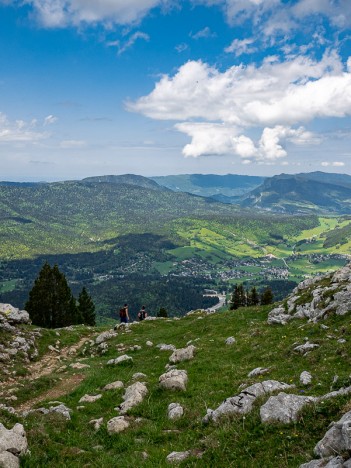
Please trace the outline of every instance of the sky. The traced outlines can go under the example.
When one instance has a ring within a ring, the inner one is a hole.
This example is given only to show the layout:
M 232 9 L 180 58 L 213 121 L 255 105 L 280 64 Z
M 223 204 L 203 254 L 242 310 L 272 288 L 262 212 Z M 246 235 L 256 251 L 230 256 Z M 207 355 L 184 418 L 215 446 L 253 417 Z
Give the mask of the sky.
M 0 0 L 0 180 L 26 181 L 80 179 L 88 176 L 131 173 L 148 176 L 193 173 L 268 175 L 317 171 L 351 173 L 351 0 Z

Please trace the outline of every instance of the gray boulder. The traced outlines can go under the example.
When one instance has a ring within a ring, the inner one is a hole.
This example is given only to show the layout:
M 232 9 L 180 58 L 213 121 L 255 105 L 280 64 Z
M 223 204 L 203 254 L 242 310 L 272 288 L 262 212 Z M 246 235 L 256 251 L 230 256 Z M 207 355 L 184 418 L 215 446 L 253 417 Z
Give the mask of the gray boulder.
M 123 355 L 113 359 L 109 360 L 107 363 L 107 365 L 119 365 L 119 364 L 128 362 L 131 363 L 133 362 L 133 358 L 127 355 Z
M 302 354 L 305 354 L 313 350 L 314 349 L 319 347 L 319 345 L 317 344 L 309 343 L 309 341 L 308 340 L 305 344 L 297 346 L 294 349 L 294 351 L 296 351 Z
M 309 385 L 311 383 L 312 379 L 312 375 L 307 371 L 303 371 L 300 375 L 300 383 L 303 385 Z
M 0 423 L 0 467 L 7 468 L 15 468 L 19 467 L 19 461 L 18 457 L 25 454 L 28 448 L 28 444 L 25 431 L 23 425 L 17 423 L 11 430 L 6 429 L 4 425 Z
M 169 360 L 171 364 L 175 364 L 184 361 L 190 360 L 194 358 L 194 353 L 196 349 L 195 346 L 191 345 L 187 347 L 175 350 L 170 357 Z
M 254 384 L 244 389 L 236 396 L 228 398 L 215 410 L 209 409 L 203 420 L 204 423 L 211 421 L 217 422 L 222 416 L 237 414 L 245 414 L 251 411 L 255 401 L 258 397 L 280 390 L 284 390 L 295 387 L 291 385 L 273 380 L 268 380 Z
M 9 324 L 13 325 L 18 324 L 23 324 L 21 323 L 27 324 L 31 322 L 30 319 L 28 312 L 24 310 L 20 310 L 16 308 L 9 304 L 0 303 L 0 315 L 2 315 Z
M 110 435 L 113 434 L 119 433 L 125 430 L 129 427 L 129 423 L 125 418 L 124 416 L 119 416 L 111 419 L 107 422 L 107 430 Z
M 286 325 L 287 322 L 292 319 L 291 315 L 287 314 L 285 310 L 285 308 L 280 306 L 281 307 L 274 308 L 268 315 L 268 321 L 267 319 L 268 324 L 272 325 L 273 324 L 277 324 Z
M 148 392 L 148 390 L 145 384 L 140 382 L 137 382 L 126 388 L 123 398 L 124 402 L 118 407 L 119 413 L 124 414 L 133 407 L 141 403 Z
M 270 370 L 270 368 L 266 368 L 258 367 L 249 372 L 248 377 L 250 378 L 265 374 L 269 372 Z
M 124 388 L 124 385 L 122 381 L 117 381 L 113 382 L 104 386 L 103 391 L 114 390 Z
M 185 391 L 188 380 L 187 370 L 183 370 L 173 369 L 166 373 L 161 375 L 159 379 L 159 383 L 160 387 L 164 389 Z
M 167 462 L 170 463 L 179 463 L 187 459 L 191 455 L 191 451 L 187 450 L 189 451 L 180 452 L 172 451 L 166 458 Z
M 12 453 L 6 451 L 0 453 L 0 467 L 3 468 L 19 468 L 20 466 L 19 458 L 12 454 Z
M 172 420 L 178 419 L 182 417 L 184 413 L 183 407 L 178 403 L 170 403 L 168 407 L 168 418 Z
M 92 403 L 102 398 L 102 394 L 92 395 L 87 394 L 80 398 L 80 399 L 78 403 Z
M 339 421 L 333 424 L 333 426 L 329 429 L 321 440 L 317 444 L 314 450 L 315 454 L 320 457 L 324 457 L 333 456 L 351 450 L 351 410 L 350 412 L 345 413 Z
M 95 342 L 96 344 L 100 344 L 118 336 L 118 335 L 115 331 L 111 330 L 109 330 L 102 333 L 96 337 Z
M 287 394 L 282 392 L 275 396 L 271 396 L 264 405 L 261 406 L 260 411 L 260 415 L 262 423 L 280 422 L 281 423 L 287 424 L 293 421 L 297 421 L 298 413 L 306 404 L 310 404 L 316 401 L 316 398 L 305 396 L 300 396 L 292 394 Z

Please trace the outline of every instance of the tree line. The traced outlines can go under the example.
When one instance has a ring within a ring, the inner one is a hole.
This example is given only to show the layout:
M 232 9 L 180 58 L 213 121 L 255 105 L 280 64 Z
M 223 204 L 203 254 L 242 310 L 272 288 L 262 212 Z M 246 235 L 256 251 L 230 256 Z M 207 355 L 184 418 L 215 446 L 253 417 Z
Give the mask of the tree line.
M 78 302 L 74 297 L 71 290 L 68 285 L 65 275 L 60 271 L 57 265 L 51 266 L 46 262 L 43 266 L 29 294 L 29 299 L 25 305 L 25 309 L 29 314 L 33 324 L 46 328 L 59 328 L 77 324 L 95 325 L 95 306 L 85 287 L 79 293 Z
M 230 302 L 230 310 L 235 310 L 241 307 L 260 305 L 267 305 L 273 303 L 273 294 L 271 288 L 267 287 L 260 295 L 255 287 L 253 287 L 249 290 L 244 288 L 243 284 L 238 284 L 240 285 L 235 285 L 233 291 Z

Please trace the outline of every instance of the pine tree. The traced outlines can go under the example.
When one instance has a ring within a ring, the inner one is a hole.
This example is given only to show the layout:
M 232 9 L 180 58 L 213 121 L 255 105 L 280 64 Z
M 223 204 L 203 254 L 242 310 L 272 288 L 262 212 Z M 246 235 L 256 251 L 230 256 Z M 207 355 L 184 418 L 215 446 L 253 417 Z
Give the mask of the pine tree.
M 167 310 L 163 307 L 162 306 L 157 314 L 157 317 L 163 317 L 167 318 L 168 316 Z
M 273 295 L 272 291 L 270 287 L 267 287 L 261 296 L 261 305 L 268 305 L 273 303 Z
M 25 307 L 29 314 L 33 324 L 47 328 L 57 328 L 67 326 L 75 323 L 76 317 L 76 308 L 75 301 L 64 274 L 60 272 L 56 264 L 52 269 L 47 261 L 43 266 L 36 280 L 32 289 L 29 294 L 29 299 L 26 304 Z
M 84 286 L 78 298 L 78 312 L 79 318 L 78 316 L 79 323 L 83 323 L 86 325 L 95 326 L 96 322 L 95 305 L 91 297 Z

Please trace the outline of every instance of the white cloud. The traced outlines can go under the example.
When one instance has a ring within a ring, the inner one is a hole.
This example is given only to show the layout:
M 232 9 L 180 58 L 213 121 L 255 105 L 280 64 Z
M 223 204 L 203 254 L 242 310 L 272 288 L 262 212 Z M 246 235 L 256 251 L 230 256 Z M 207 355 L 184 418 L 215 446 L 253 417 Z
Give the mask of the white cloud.
M 340 161 L 336 161 L 332 162 L 325 161 L 321 163 L 321 166 L 326 167 L 330 166 L 337 167 L 341 167 L 345 166 L 345 163 Z
M 168 120 L 185 120 L 199 118 L 211 121 L 220 121 L 242 126 L 269 125 L 295 125 L 300 122 L 309 121 L 316 117 L 340 116 L 351 115 L 351 74 L 349 69 L 346 73 L 337 54 L 330 52 L 318 61 L 302 56 L 283 62 L 265 62 L 260 66 L 233 66 L 223 72 L 200 61 L 190 61 L 183 65 L 173 77 L 164 74 L 152 92 L 133 103 L 127 103 L 127 109 L 138 112 L 155 119 Z
M 191 32 L 190 36 L 191 38 L 196 40 L 206 38 L 216 37 L 216 33 L 212 32 L 210 28 L 207 26 L 193 34 Z
M 175 127 L 192 138 L 191 144 L 185 146 L 183 152 L 185 156 L 234 153 L 242 157 L 268 161 L 285 157 L 287 153 L 281 142 L 288 141 L 296 145 L 316 144 L 321 140 L 303 128 L 300 124 L 322 117 L 342 117 L 351 115 L 351 57 L 345 67 L 336 53 L 332 51 L 326 53 L 319 62 L 302 55 L 281 63 L 275 56 L 265 62 L 260 66 L 234 66 L 222 72 L 200 61 L 189 61 L 180 68 L 174 76 L 165 75 L 157 82 L 153 91 L 135 102 L 127 103 L 127 110 L 138 112 L 154 119 L 184 121 Z M 250 128 L 263 128 L 260 141 L 255 145 L 243 132 Z M 197 118 L 201 122 L 194 122 Z
M 58 118 L 52 115 L 47 115 L 49 116 L 45 117 L 44 121 L 44 125 L 50 125 L 55 123 L 58 119 Z
M 86 141 L 82 140 L 64 140 L 60 142 L 60 147 L 64 149 L 78 149 L 86 146 Z
M 127 40 L 123 42 L 119 40 L 113 41 L 111 41 L 106 44 L 109 47 L 117 47 L 119 55 L 123 53 L 128 49 L 132 47 L 137 40 L 141 39 L 147 41 L 151 40 L 149 35 L 145 33 L 140 31 L 137 31 L 131 35 Z
M 255 39 L 251 38 L 247 38 L 249 39 L 238 40 L 240 39 L 234 39 L 230 45 L 223 50 L 228 53 L 233 53 L 237 57 L 244 54 L 249 54 L 254 52 L 257 50 L 255 46 L 254 48 L 252 45 L 255 41 Z
M 218 155 L 231 154 L 239 156 L 246 162 L 252 159 L 263 162 L 272 162 L 287 156 L 287 152 L 282 145 L 287 141 L 297 144 L 308 144 L 315 141 L 314 135 L 306 130 L 302 127 L 296 129 L 282 126 L 277 126 L 273 128 L 264 128 L 260 139 L 256 145 L 252 139 L 240 133 L 238 128 L 229 125 L 216 123 L 192 123 L 188 122 L 176 124 L 175 128 L 179 131 L 188 135 L 191 139 L 191 143 L 187 144 L 183 149 L 183 155 L 186 157 L 196 157 L 208 155 Z
M 129 24 L 138 22 L 152 9 L 169 3 L 169 0 L 24 0 L 24 3 L 32 6 L 40 22 L 46 27 L 64 27 L 69 25 L 92 24 L 101 22 L 108 26 L 115 24 Z
M 181 53 L 188 49 L 188 45 L 185 43 L 181 43 L 175 46 L 175 50 L 179 53 Z
M 17 120 L 12 122 L 8 119 L 6 115 L 0 112 L 0 142 L 36 142 L 43 139 L 47 138 L 49 136 L 47 133 L 38 131 L 36 129 L 38 120 L 34 119 L 30 122 L 26 122 L 22 120 Z

